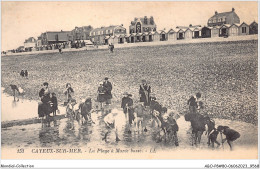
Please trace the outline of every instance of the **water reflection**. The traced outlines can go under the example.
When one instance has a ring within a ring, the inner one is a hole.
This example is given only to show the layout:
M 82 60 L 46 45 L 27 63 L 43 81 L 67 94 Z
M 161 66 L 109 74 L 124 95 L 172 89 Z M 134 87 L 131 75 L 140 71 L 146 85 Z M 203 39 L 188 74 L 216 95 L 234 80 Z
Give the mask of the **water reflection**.
M 59 122 L 55 120 L 54 123 L 53 127 L 50 126 L 46 124 L 43 124 L 39 132 L 39 140 L 42 147 L 51 147 L 53 144 L 54 142 L 57 146 L 58 145 L 60 144 L 59 129 Z

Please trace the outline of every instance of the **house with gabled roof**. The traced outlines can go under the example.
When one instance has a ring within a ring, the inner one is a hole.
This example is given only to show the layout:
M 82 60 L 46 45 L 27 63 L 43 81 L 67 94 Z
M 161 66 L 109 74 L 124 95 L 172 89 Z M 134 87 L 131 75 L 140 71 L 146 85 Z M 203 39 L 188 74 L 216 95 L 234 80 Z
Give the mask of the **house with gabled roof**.
M 160 41 L 166 41 L 167 39 L 167 34 L 165 30 L 161 30 L 159 31 L 160 37 Z
M 108 39 L 105 37 L 110 36 L 115 36 L 119 37 L 120 35 L 124 35 L 125 37 L 126 32 L 126 28 L 123 27 L 123 25 L 113 25 L 106 27 L 102 27 L 93 29 L 90 33 L 90 37 L 91 41 L 95 44 L 99 44 L 101 45 L 106 44 L 106 43 Z M 118 43 L 119 42 L 125 41 L 123 39 L 119 39 Z
M 249 34 L 258 34 L 258 23 L 256 23 L 255 21 L 253 22 L 249 25 Z
M 225 25 L 220 26 L 219 31 L 219 37 L 229 36 L 229 29 L 231 25 L 227 24 L 223 24 Z
M 239 28 L 240 24 L 233 24 L 229 27 L 228 32 L 229 30 L 228 35 L 229 36 L 238 36 Z
M 129 27 L 129 31 L 130 35 L 132 33 L 142 33 L 147 32 L 156 31 L 157 27 L 154 21 L 154 19 L 152 15 L 149 19 L 147 16 L 145 16 L 143 17 L 138 18 L 136 17 L 133 22 L 132 20 L 131 23 Z
M 201 28 L 201 38 L 210 38 L 212 35 L 212 31 L 213 27 L 209 27 L 205 26 Z
M 170 42 L 171 41 L 177 40 L 177 32 L 174 31 L 174 29 L 170 29 L 167 33 L 167 38 Z
M 216 10 L 215 15 L 214 15 L 208 19 L 208 25 L 209 27 L 220 26 L 224 24 L 230 24 L 228 25 L 236 24 L 240 24 L 240 20 L 239 16 L 235 13 L 235 9 L 233 7 L 232 10 L 233 11 L 227 12 L 218 13 Z
M 32 48 L 36 47 L 36 42 L 37 42 L 35 38 L 31 37 L 27 39 L 26 39 L 24 43 L 24 48 Z
M 90 36 L 90 32 L 94 29 L 93 28 L 90 24 L 89 26 L 75 27 L 71 32 L 73 41 L 82 40 L 89 40 Z
M 249 35 L 249 25 L 244 22 L 239 26 L 238 35 Z

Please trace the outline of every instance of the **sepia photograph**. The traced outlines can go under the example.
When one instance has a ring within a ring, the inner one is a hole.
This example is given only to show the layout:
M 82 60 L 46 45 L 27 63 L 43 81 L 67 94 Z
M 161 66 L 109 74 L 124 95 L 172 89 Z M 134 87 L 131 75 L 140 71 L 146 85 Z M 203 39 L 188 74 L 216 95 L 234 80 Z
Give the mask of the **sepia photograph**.
M 258 160 L 258 9 L 258 1 L 144 1 L 138 2 L 128 1 L 77 1 L 73 2 L 61 1 L 1 1 L 1 159 L 6 160 L 80 160 L 98 159 L 123 160 L 157 160 L 161 159 L 176 160 Z M 235 168 L 259 168 L 259 163 L 253 163 L 249 166 L 235 166 Z M 214 166 L 210 163 L 203 168 L 226 168 L 231 166 Z M 11 168 L 6 162 L 1 167 Z M 24 168 L 32 167 L 20 165 Z

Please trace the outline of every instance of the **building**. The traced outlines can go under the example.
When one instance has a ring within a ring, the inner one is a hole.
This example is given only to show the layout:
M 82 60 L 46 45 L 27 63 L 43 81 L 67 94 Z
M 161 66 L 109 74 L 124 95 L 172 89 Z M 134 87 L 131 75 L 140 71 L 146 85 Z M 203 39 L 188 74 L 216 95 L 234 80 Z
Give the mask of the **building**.
M 203 26 L 205 27 L 201 28 L 201 38 L 210 38 L 211 36 L 212 28 L 214 27 L 209 27 Z
M 232 7 L 232 11 L 228 12 L 219 13 L 216 11 L 214 16 L 210 17 L 208 20 L 208 25 L 209 27 L 218 26 L 222 26 L 223 24 L 227 24 L 231 25 L 236 24 L 240 24 L 240 20 L 239 16 L 235 13 L 235 9 L 233 8 Z
M 211 30 L 211 37 L 219 37 L 220 31 L 220 26 L 214 26 Z
M 229 32 L 228 31 L 228 36 L 238 36 L 239 30 L 239 26 L 241 25 L 237 24 L 234 24 L 230 26 L 228 30 Z
M 202 28 L 200 27 L 194 27 L 189 29 L 192 31 L 192 38 L 200 38 L 201 36 L 201 32 Z
M 184 38 L 187 39 L 192 39 L 193 37 L 193 33 L 191 29 L 189 28 L 185 30 Z
M 238 35 L 249 35 L 249 25 L 248 25 L 244 22 L 239 26 Z
M 255 21 L 253 22 L 249 25 L 249 34 L 258 34 L 258 25 Z
M 170 42 L 171 41 L 177 40 L 177 33 L 172 29 L 170 29 L 167 33 L 167 38 Z
M 73 41 L 82 40 L 89 40 L 90 38 L 90 33 L 93 29 L 93 28 L 90 24 L 89 26 L 77 27 L 71 31 L 72 39 Z
M 152 15 L 149 19 L 147 16 L 142 17 L 144 18 L 135 18 L 133 22 L 132 20 L 131 23 L 129 27 L 129 31 L 130 35 L 132 33 L 140 33 L 156 31 L 157 26 L 156 25 L 154 21 L 154 19 Z
M 229 29 L 231 25 L 227 24 L 222 25 L 219 29 L 219 37 L 224 37 L 229 36 Z
M 42 33 L 40 37 L 41 41 L 41 45 L 49 45 L 57 43 L 61 43 L 65 42 L 72 41 L 72 38 L 71 31 L 62 31 L 62 30 L 58 32 L 54 31 L 48 31 L 44 33 Z
M 123 27 L 123 25 L 117 25 L 115 26 L 104 27 L 93 29 L 90 33 L 90 40 L 95 44 L 103 45 L 104 44 L 108 44 L 109 42 L 109 40 L 108 40 L 110 36 L 117 37 L 119 37 L 121 35 L 125 36 L 126 34 L 126 28 Z M 120 42 L 119 43 L 123 41 L 123 37 L 121 36 L 118 42 Z M 115 42 L 117 42 L 116 39 Z
M 160 41 L 166 41 L 167 39 L 167 34 L 164 30 L 160 30 L 162 31 L 159 31 L 160 37 Z
M 24 43 L 24 48 L 32 48 L 36 47 L 36 39 L 32 37 L 31 37 L 27 39 L 26 39 Z

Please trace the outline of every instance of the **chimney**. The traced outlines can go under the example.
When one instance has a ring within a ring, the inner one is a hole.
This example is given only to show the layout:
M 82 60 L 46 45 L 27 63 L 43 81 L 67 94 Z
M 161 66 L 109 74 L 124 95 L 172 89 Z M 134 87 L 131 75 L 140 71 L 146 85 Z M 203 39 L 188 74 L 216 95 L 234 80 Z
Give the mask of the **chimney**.
M 232 12 L 236 11 L 234 10 L 236 9 L 232 8 Z
M 219 12 L 215 11 L 215 15 L 219 14 L 217 13 Z

